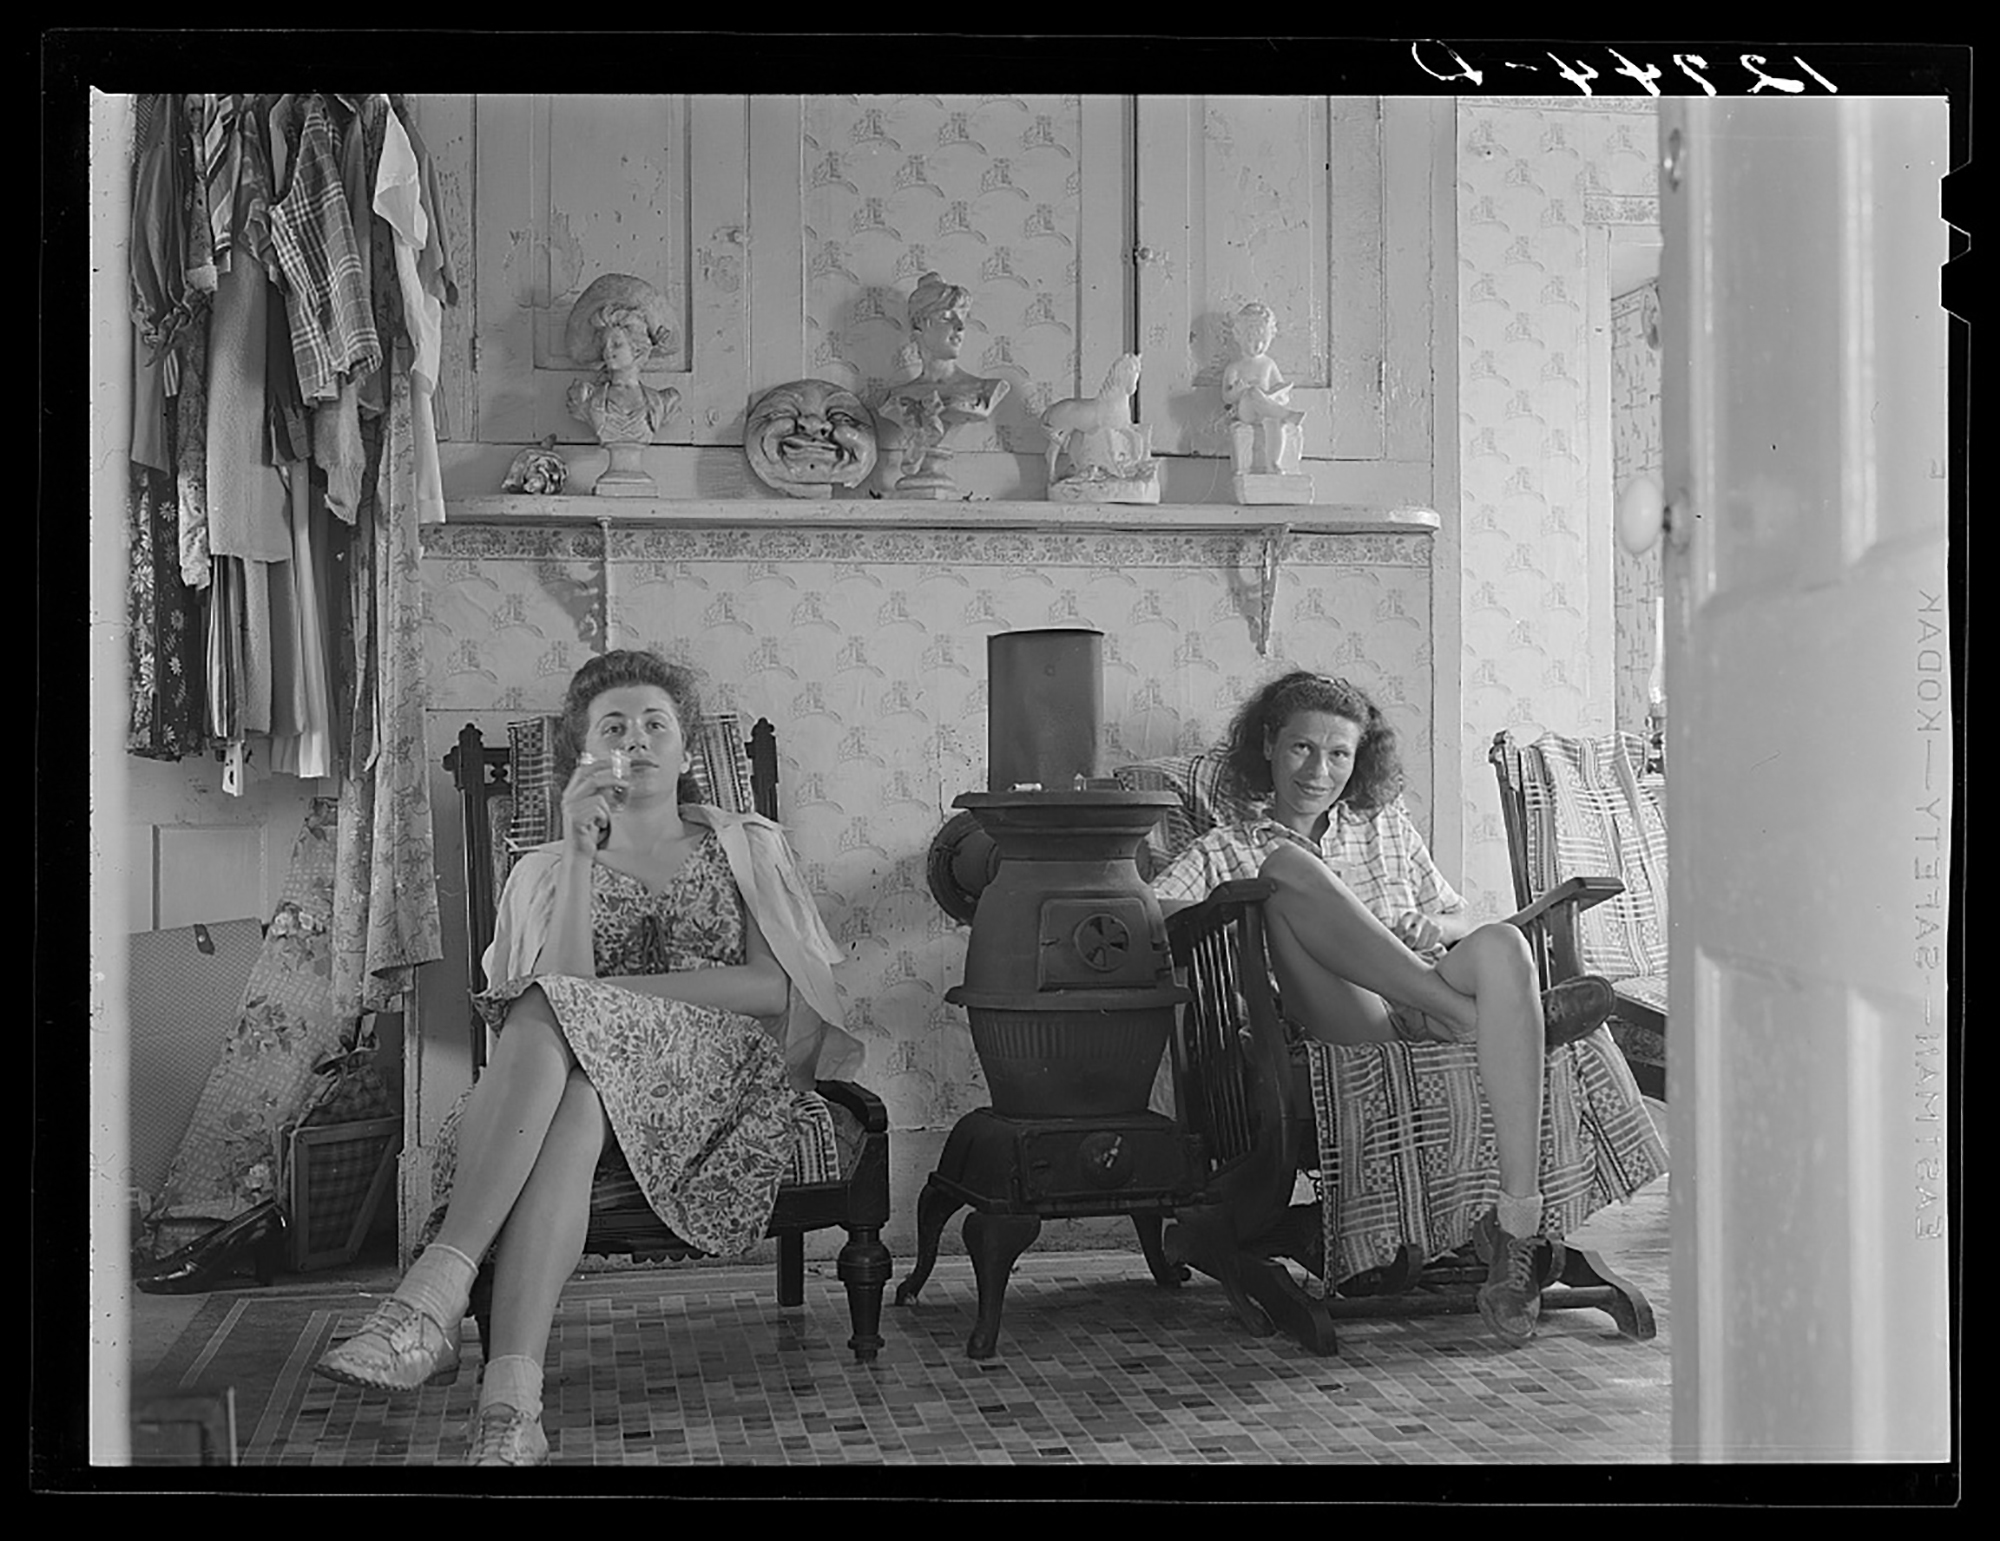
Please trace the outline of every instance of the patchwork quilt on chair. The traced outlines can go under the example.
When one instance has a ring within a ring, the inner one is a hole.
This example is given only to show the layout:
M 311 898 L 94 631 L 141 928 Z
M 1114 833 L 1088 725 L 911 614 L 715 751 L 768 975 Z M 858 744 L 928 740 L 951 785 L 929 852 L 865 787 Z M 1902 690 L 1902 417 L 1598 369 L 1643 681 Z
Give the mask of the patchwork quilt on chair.
M 1479 1216 L 1495 1204 L 1500 1193 L 1493 1121 L 1479 1081 L 1476 1045 L 1423 1043 L 1341 1046 L 1309 1041 L 1306 1046 L 1318 1143 L 1320 1187 L 1331 1283 L 1392 1263 L 1405 1242 L 1429 1261 L 1465 1245 Z M 1667 1153 L 1625 1060 L 1603 1028 L 1548 1055 L 1540 1146 L 1545 1234 L 1558 1239 L 1613 1200 L 1625 1201 L 1668 1169 Z
M 1581 967 L 1611 980 L 1620 993 L 1667 1012 L 1667 828 L 1656 794 L 1639 782 L 1634 766 L 1644 764 L 1644 743 L 1637 735 L 1615 733 L 1589 739 L 1543 735 L 1522 758 L 1530 877 L 1538 894 L 1573 876 L 1607 874 L 1622 879 L 1626 891 L 1580 914 L 1578 937 Z

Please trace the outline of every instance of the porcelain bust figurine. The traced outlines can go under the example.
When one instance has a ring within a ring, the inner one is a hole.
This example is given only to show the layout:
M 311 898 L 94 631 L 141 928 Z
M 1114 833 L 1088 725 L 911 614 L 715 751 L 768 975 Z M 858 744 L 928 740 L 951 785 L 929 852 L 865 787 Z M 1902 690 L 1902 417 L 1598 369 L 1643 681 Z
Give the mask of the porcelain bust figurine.
M 599 495 L 652 497 L 658 489 L 643 468 L 641 456 L 679 400 L 678 391 L 651 388 L 640 378 L 641 367 L 655 345 L 669 335 L 666 301 L 648 282 L 630 275 L 607 273 L 592 283 L 573 306 L 566 329 L 566 350 L 576 363 L 601 363 L 597 377 L 572 383 L 566 400 L 571 416 L 588 423 L 610 454 L 610 464 L 592 490 Z
M 1052 500 L 1071 502 L 1158 503 L 1160 494 L 1158 466 L 1151 456 L 1151 427 L 1133 424 L 1129 400 L 1137 389 L 1142 356 L 1128 353 L 1116 360 L 1096 398 L 1074 398 L 1056 403 L 1043 414 L 1042 422 L 1047 434 L 1048 495 Z M 1066 456 L 1069 469 L 1058 478 L 1058 466 Z
M 866 479 L 878 463 L 874 420 L 856 394 L 828 381 L 809 378 L 773 387 L 751 407 L 746 428 L 745 449 L 751 468 L 762 483 L 790 497 L 830 498 L 835 485 L 853 488 Z
M 1276 317 L 1268 306 L 1253 302 L 1242 307 L 1231 324 L 1237 355 L 1224 372 L 1224 404 L 1231 419 L 1235 493 L 1239 503 L 1287 503 L 1312 501 L 1312 478 L 1301 473 L 1304 411 L 1290 406 L 1291 387 L 1268 352 L 1276 336 Z
M 927 272 L 920 278 L 909 300 L 909 318 L 916 358 L 914 377 L 888 389 L 877 411 L 900 431 L 892 448 L 901 477 L 893 486 L 896 497 L 943 499 L 961 496 L 948 470 L 952 452 L 945 441 L 952 430 L 966 422 L 988 418 L 1008 394 L 1010 383 L 1001 379 L 983 379 L 961 369 L 957 362 L 962 346 L 970 295 L 965 288 L 944 283 L 936 272 Z

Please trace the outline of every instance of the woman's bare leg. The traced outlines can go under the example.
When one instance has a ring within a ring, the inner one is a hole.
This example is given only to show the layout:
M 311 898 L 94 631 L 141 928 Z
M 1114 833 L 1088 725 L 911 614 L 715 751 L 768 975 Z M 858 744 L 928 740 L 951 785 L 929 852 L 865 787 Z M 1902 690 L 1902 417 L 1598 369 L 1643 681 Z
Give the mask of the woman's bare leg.
M 476 1260 L 486 1252 L 514 1207 L 535 1166 L 576 1062 L 544 993 L 537 986 L 517 998 L 510 1009 L 493 1058 L 471 1096 L 460 1126 L 455 1179 L 445 1219 L 435 1241 Z
M 1503 923 L 1481 926 L 1450 949 L 1436 965 L 1436 973 L 1454 988 L 1471 993 L 1477 1004 L 1477 1050 L 1481 1079 L 1494 1120 L 1500 1184 L 1504 1194 L 1525 1197 L 1539 1192 L 1540 1135 L 1545 1071 L 1544 1022 L 1534 958 L 1524 935 L 1515 927 Z
M 1394 1037 L 1382 998 L 1412 1007 L 1468 1034 L 1479 1022 L 1474 999 L 1400 941 L 1322 861 L 1290 843 L 1278 847 L 1265 861 L 1260 872 L 1277 887 L 1266 908 L 1274 961 L 1289 1010 L 1297 1017 L 1302 1009 L 1324 1019 L 1316 1023 L 1299 1016 L 1301 1025 L 1322 1030 L 1318 1035 L 1346 1042 L 1382 1041 Z M 1287 987 L 1288 970 L 1299 988 Z
M 1397 1038 L 1387 1001 L 1394 1000 L 1476 1036 L 1481 1079 L 1494 1118 L 1500 1182 L 1504 1192 L 1524 1197 L 1538 1192 L 1544 1064 L 1544 1026 L 1534 959 L 1522 932 L 1504 923 L 1480 927 L 1444 954 L 1436 965 L 1428 964 L 1397 939 L 1322 862 L 1289 844 L 1274 851 L 1261 870 L 1277 887 L 1266 908 L 1272 960 L 1288 1015 L 1316 1037 L 1336 1043 L 1385 1042 Z
M 542 1365 L 560 1292 L 579 1262 L 587 1229 L 592 1182 L 610 1128 L 597 1093 L 580 1068 L 571 1072 L 531 1173 L 501 1231 L 496 1256 L 491 1324 L 494 1341 L 484 1346 L 488 1360 L 519 1354 Z

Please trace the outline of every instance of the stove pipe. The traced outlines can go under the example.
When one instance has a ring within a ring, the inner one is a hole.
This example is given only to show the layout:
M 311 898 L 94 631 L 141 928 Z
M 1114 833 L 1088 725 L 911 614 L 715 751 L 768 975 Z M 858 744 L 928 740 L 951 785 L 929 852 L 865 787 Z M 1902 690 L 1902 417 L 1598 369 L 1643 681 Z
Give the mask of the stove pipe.
M 1102 632 L 1087 629 L 1053 628 L 999 633 L 988 637 L 989 737 L 989 791 L 1006 792 L 1025 785 L 1052 792 L 1073 790 L 1077 777 L 1098 777 L 1103 706 Z

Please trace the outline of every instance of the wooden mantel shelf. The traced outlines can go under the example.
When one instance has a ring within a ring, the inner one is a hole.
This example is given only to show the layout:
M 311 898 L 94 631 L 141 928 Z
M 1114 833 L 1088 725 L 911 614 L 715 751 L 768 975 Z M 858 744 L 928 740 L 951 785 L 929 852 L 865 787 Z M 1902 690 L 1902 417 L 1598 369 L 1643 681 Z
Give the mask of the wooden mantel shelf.
M 1260 531 L 1281 527 L 1300 533 L 1402 533 L 1437 530 L 1440 520 L 1434 511 L 1416 506 L 1392 509 L 1341 505 L 1117 504 L 1060 504 L 1043 501 L 939 501 L 837 498 L 829 500 L 661 499 L 495 494 L 451 500 L 447 502 L 447 524 L 542 526 L 609 522 L 616 527 L 860 527 L 922 529 L 1082 529 L 1208 531 Z

